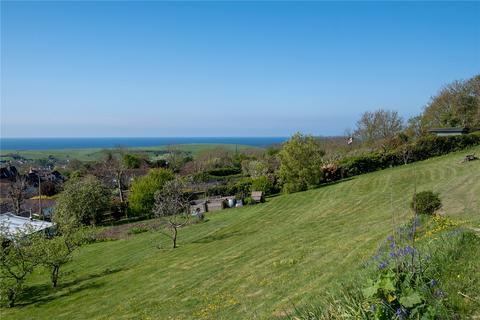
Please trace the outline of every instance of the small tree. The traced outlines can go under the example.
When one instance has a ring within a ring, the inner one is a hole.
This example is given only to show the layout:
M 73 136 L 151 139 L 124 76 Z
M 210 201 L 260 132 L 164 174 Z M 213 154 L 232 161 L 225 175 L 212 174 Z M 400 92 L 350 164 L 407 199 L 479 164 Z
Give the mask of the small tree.
M 171 234 L 170 237 L 172 240 L 173 248 L 176 248 L 178 229 L 188 224 L 191 213 L 190 212 L 190 197 L 188 193 L 184 192 L 184 185 L 180 180 L 176 179 L 171 181 L 166 182 L 163 188 L 155 193 L 155 205 L 154 212 L 157 218 L 161 219 L 164 223 L 166 228 L 170 230 Z
M 166 169 L 160 168 L 150 170 L 148 174 L 145 176 L 135 179 L 131 187 L 129 198 L 129 206 L 136 215 L 150 214 L 154 208 L 155 201 L 154 196 L 156 191 L 162 189 L 166 182 L 174 179 L 174 175 L 172 171 Z
M 18 229 L 14 232 L 10 232 L 6 225 L 0 225 L 0 299 L 2 303 L 6 303 L 10 307 L 14 307 L 19 294 L 23 291 L 25 279 L 34 269 L 38 263 L 38 259 L 34 245 L 35 241 L 35 237 L 29 234 L 32 230 L 28 227 L 24 229 Z
M 284 191 L 288 193 L 306 190 L 308 188 L 319 184 L 323 178 L 322 165 L 324 153 L 317 141 L 314 137 L 295 133 L 284 145 L 278 155 L 280 159 L 280 163 L 279 176 L 280 180 L 284 185 Z
M 110 194 L 108 190 L 98 179 L 93 176 L 88 176 L 84 178 L 72 180 L 65 184 L 64 191 L 59 194 L 54 212 L 54 217 L 55 222 L 60 221 L 64 223 L 67 220 L 69 224 L 78 225 L 95 225 L 101 221 L 103 215 L 108 209 L 110 205 Z
M 72 260 L 73 252 L 79 248 L 85 241 L 88 234 L 84 228 L 79 229 L 72 225 L 59 225 L 59 235 L 52 238 L 44 237 L 40 237 L 36 242 L 36 247 L 39 252 L 39 260 L 41 264 L 49 270 L 52 286 L 56 288 L 60 273 L 60 268 L 67 263 Z

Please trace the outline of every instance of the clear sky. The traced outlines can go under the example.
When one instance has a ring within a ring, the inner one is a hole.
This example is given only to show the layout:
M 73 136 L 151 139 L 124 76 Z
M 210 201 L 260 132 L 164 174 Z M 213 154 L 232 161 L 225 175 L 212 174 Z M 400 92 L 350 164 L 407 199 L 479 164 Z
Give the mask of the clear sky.
M 154 2 L 11 2 L 1 1 L 1 133 L 3 137 L 180 136 L 286 136 L 298 131 L 319 135 L 341 134 L 352 126 L 363 111 L 384 108 L 397 110 L 405 117 L 417 114 L 441 86 L 456 79 L 468 78 L 480 72 L 480 3 L 350 2 L 346 3 L 228 2 L 191 3 Z

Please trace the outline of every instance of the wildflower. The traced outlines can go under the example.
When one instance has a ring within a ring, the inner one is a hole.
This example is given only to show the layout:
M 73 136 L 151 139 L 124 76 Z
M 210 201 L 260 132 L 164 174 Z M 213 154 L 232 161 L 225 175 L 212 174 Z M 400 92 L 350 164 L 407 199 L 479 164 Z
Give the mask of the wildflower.
M 400 320 L 406 319 L 408 315 L 408 311 L 402 307 L 400 307 L 397 309 L 395 314 L 397 319 L 402 319 Z
M 429 280 L 429 286 L 431 287 L 435 287 L 438 283 L 438 281 L 434 279 L 433 278 L 430 282 Z
M 414 248 L 410 246 L 406 246 L 404 250 L 405 254 L 411 254 L 413 255 L 415 251 L 415 249 Z
M 370 309 L 373 313 L 374 312 L 378 309 L 377 308 L 376 304 L 372 304 L 370 307 Z
M 382 262 L 378 265 L 379 270 L 380 269 L 381 270 L 385 269 L 388 265 L 388 262 L 386 261 L 384 261 Z

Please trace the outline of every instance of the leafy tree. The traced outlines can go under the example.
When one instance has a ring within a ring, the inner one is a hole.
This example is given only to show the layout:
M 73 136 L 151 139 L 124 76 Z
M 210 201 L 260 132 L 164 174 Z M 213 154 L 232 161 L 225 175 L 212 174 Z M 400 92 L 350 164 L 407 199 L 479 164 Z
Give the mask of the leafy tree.
M 480 127 L 480 74 L 465 81 L 455 81 L 441 89 L 437 95 L 433 97 L 427 106 L 426 106 L 421 118 L 423 130 L 435 127 L 466 127 L 473 128 Z
M 415 194 L 413 200 L 410 204 L 411 208 L 415 210 L 420 214 L 432 215 L 437 210 L 441 208 L 442 204 L 438 193 L 435 193 L 431 191 L 424 191 Z
M 59 279 L 61 267 L 72 260 L 73 256 L 73 252 L 79 248 L 85 242 L 89 235 L 86 228 L 78 228 L 74 225 L 61 225 L 59 229 L 59 235 L 51 238 L 44 236 L 37 239 L 35 246 L 38 251 L 39 263 L 49 270 L 52 286 L 56 288 Z
M 360 140 L 370 146 L 380 146 L 385 149 L 389 147 L 392 140 L 397 134 L 403 130 L 403 121 L 398 112 L 380 109 L 373 112 L 365 112 L 357 122 L 355 134 Z
M 108 190 L 95 176 L 87 176 L 86 178 L 74 179 L 65 184 L 64 189 L 58 196 L 54 212 L 54 217 L 55 222 L 63 224 L 70 223 L 77 225 L 95 225 L 100 222 L 104 213 L 108 210 L 110 203 L 110 195 Z
M 173 180 L 167 181 L 161 190 L 158 190 L 155 194 L 155 206 L 154 210 L 155 216 L 163 221 L 165 225 L 165 227 L 171 231 L 170 237 L 174 248 L 176 248 L 178 229 L 184 226 L 189 222 L 190 214 L 190 195 L 184 191 L 185 187 L 181 181 L 177 179 Z
M 155 200 L 154 198 L 155 192 L 163 188 L 166 182 L 174 179 L 175 177 L 173 171 L 166 169 L 160 168 L 158 169 L 153 169 L 145 176 L 135 179 L 132 184 L 129 197 L 129 207 L 136 215 L 151 214 L 154 207 Z
M 317 185 L 321 182 L 323 175 L 321 167 L 324 153 L 314 137 L 295 133 L 284 145 L 278 155 L 280 159 L 280 163 L 279 174 L 280 182 L 284 184 L 284 191 L 288 193 L 305 190 L 310 187 Z
M 31 234 L 31 228 L 22 229 L 18 229 L 14 232 L 10 232 L 6 225 L 0 225 L 0 299 L 2 304 L 6 304 L 10 307 L 14 307 L 16 301 L 19 295 L 23 290 L 26 277 L 32 272 L 38 263 L 38 259 L 35 248 L 35 238 Z
M 257 178 L 263 176 L 267 174 L 269 169 L 268 163 L 265 162 L 260 160 L 244 160 L 242 163 L 242 170 L 244 174 L 248 175 L 253 178 Z

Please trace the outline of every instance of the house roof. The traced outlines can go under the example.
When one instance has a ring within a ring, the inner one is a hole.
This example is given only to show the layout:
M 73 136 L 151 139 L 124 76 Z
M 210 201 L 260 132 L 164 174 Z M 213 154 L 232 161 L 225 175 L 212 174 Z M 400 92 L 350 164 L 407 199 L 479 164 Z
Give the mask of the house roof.
M 469 129 L 467 128 L 455 127 L 452 127 L 448 128 L 435 128 L 429 129 L 429 132 L 438 133 L 468 133 L 469 131 Z
M 0 214 L 0 225 L 5 225 L 9 234 L 12 234 L 18 231 L 24 231 L 29 234 L 44 230 L 53 226 L 54 224 L 50 222 L 40 220 L 36 220 L 15 215 L 9 212 L 9 213 Z

